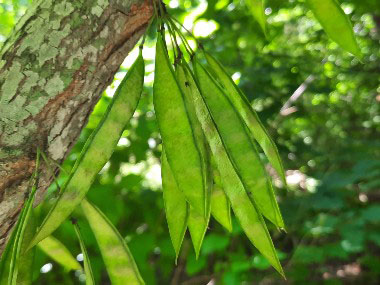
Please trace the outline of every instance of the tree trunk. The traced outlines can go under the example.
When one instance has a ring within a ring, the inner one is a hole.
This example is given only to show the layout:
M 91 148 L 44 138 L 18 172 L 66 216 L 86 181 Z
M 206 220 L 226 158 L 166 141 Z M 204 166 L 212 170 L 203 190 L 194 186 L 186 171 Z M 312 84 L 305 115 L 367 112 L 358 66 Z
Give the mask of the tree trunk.
M 65 159 L 87 121 L 88 117 L 103 91 L 112 80 L 115 73 L 129 52 L 135 45 L 144 32 L 153 13 L 151 0 L 36 0 L 33 5 L 21 19 L 0 52 L 0 238 L 0 254 L 28 193 L 28 183 L 35 166 L 36 152 L 38 146 L 51 159 L 60 164 Z M 54 178 L 42 163 L 37 200 L 38 204 L 41 200 L 45 191 Z

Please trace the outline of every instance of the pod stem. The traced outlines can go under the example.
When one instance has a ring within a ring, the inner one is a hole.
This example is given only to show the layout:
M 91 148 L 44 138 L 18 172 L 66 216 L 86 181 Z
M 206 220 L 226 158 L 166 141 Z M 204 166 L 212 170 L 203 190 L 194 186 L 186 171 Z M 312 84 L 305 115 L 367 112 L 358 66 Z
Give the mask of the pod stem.
M 176 34 L 173 30 L 169 23 L 166 23 L 166 24 L 168 28 L 169 33 L 171 40 L 173 48 L 174 58 L 174 64 L 178 63 L 178 62 L 182 57 L 182 52 L 180 48 L 176 38 Z
M 150 20 L 148 24 L 147 28 L 143 36 L 143 38 L 139 46 L 139 47 L 142 51 L 143 47 L 144 43 L 145 43 L 146 37 L 155 19 L 159 17 L 155 16 L 157 15 L 153 15 L 153 16 Z
M 54 180 L 54 184 L 56 185 L 58 192 L 59 193 L 61 189 L 60 185 L 58 184 L 57 177 L 51 167 L 51 163 L 48 158 L 44 153 L 43 151 L 40 151 L 40 154 L 46 164 L 48 170 L 52 176 Z M 67 173 L 60 165 L 56 165 L 60 168 L 59 169 L 63 171 L 67 174 Z
M 39 147 L 37 147 L 37 153 L 36 158 L 35 171 L 33 175 L 33 180 L 32 185 L 35 186 L 36 189 L 35 190 L 33 188 L 32 193 L 33 191 L 34 190 L 35 192 L 38 187 L 39 181 L 39 173 L 38 173 L 40 166 L 40 160 L 41 152 Z
M 173 21 L 172 18 L 174 17 L 167 17 L 168 22 L 177 33 L 179 35 L 182 42 L 185 48 L 187 53 L 192 57 L 195 52 L 194 52 L 189 44 L 183 34 Z
M 196 41 L 198 45 L 200 44 L 199 40 L 195 37 L 193 33 L 186 28 L 179 20 L 174 17 L 170 16 L 171 18 L 172 19 L 182 27 L 192 38 Z
M 154 10 L 154 18 L 155 16 L 158 20 L 159 18 L 156 4 L 156 1 L 152 1 Z
M 28 198 L 29 196 L 30 195 L 34 195 L 38 187 L 39 181 L 39 175 L 38 171 L 40 166 L 40 160 L 41 152 L 39 147 L 37 147 L 37 153 L 36 158 L 35 169 L 31 178 L 30 181 L 29 187 L 32 189 L 30 193 L 28 191 L 27 196 Z
M 157 9 L 157 5 L 156 0 L 151 1 L 153 2 L 154 12 L 155 18 L 157 18 L 158 22 L 157 26 L 157 30 L 161 32 L 162 34 L 162 21 L 161 14 L 158 8 Z

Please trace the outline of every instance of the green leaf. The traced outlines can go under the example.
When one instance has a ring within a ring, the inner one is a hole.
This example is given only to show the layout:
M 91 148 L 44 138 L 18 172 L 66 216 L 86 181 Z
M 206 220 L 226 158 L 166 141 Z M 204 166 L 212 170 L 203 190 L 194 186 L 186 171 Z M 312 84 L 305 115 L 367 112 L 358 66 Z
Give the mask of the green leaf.
M 270 267 L 270 265 L 268 261 L 261 255 L 257 255 L 253 257 L 252 262 L 252 266 L 255 268 L 259 269 L 264 270 Z
M 348 17 L 344 12 L 336 0 L 305 0 L 313 13 L 324 29 L 327 35 L 344 49 L 351 53 L 359 58 L 363 57 L 362 56 L 353 31 L 352 25 Z
M 121 83 L 114 96 L 113 99 L 99 125 L 86 142 L 84 147 L 72 170 L 68 179 L 62 188 L 58 198 L 43 222 L 36 235 L 31 243 L 30 248 L 49 235 L 60 226 L 63 221 L 68 217 L 84 198 L 98 173 L 110 158 L 126 125 L 132 116 L 137 106 L 143 89 L 144 71 L 144 61 L 140 52 L 139 56 Z
M 202 65 L 195 61 L 193 62 L 196 76 L 199 82 L 202 97 L 210 113 L 212 119 L 215 123 L 218 132 L 229 157 L 245 188 L 249 195 L 256 204 L 261 213 L 277 226 L 283 229 L 284 225 L 282 218 L 275 196 L 266 172 L 259 157 L 257 150 L 254 144 L 246 130 L 246 126 L 235 108 L 228 97 Z M 214 154 L 215 158 L 219 154 Z
M 247 5 L 249 8 L 253 16 L 259 24 L 265 36 L 267 37 L 267 28 L 264 3 L 264 0 L 246 0 Z
M 180 250 L 186 230 L 187 226 L 188 214 L 188 206 L 183 193 L 178 187 L 171 170 L 166 158 L 165 152 L 163 149 L 162 153 L 161 164 L 161 172 L 164 204 L 167 222 L 168 224 L 170 237 L 176 254 L 176 261 L 178 258 Z
M 373 242 L 379 247 L 380 247 L 380 233 L 378 232 L 370 232 L 368 235 L 368 240 L 372 241 Z
M 66 247 L 66 246 L 57 239 L 52 236 L 50 236 L 38 243 L 38 248 L 40 249 L 47 255 L 59 264 L 63 266 L 67 271 L 76 270 L 82 269 L 81 265 L 77 261 Z
M 103 213 L 95 206 L 86 200 L 82 200 L 81 206 L 94 234 L 98 244 L 112 284 L 144 284 L 144 282 L 126 243 L 118 231 Z
M 159 129 L 163 142 L 167 159 L 179 188 L 184 194 L 189 204 L 202 216 L 207 216 L 205 204 L 204 182 L 201 155 L 197 147 L 187 109 L 185 105 L 183 92 L 181 90 L 176 78 L 165 47 L 164 41 L 161 34 L 159 33 L 156 46 L 155 73 L 153 88 L 153 101 Z
M 378 205 L 372 205 L 362 211 L 362 218 L 367 221 L 375 223 L 379 223 L 380 221 L 380 205 L 376 204 Z
M 207 260 L 205 256 L 201 256 L 197 259 L 195 255 L 194 254 L 190 254 L 187 259 L 186 266 L 186 273 L 191 276 L 192 276 L 201 271 L 207 266 Z
M 79 227 L 78 224 L 75 223 L 73 226 L 77 236 L 80 243 L 81 250 L 83 255 L 84 266 L 84 270 L 86 277 L 86 285 L 91 285 L 95 284 L 95 282 L 91 265 L 88 253 Z
M 326 256 L 330 258 L 345 260 L 348 258 L 349 254 L 348 252 L 344 250 L 341 244 L 342 243 L 337 242 L 336 243 L 332 243 L 323 245 L 323 252 L 325 252 Z
M 299 246 L 298 246 L 294 253 L 293 257 L 296 262 L 304 264 L 322 263 L 325 259 L 325 255 L 326 255 L 323 249 L 323 248 L 318 247 L 314 246 L 307 246 L 301 245 Z

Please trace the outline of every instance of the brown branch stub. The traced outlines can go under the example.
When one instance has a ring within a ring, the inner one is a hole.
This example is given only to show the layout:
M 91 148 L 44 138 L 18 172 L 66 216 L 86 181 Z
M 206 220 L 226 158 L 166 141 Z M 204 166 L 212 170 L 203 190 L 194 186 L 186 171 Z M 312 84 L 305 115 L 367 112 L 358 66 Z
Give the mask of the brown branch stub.
M 81 7 L 73 0 L 63 1 L 42 1 L 32 8 L 19 22 L 0 54 L 0 253 L 23 204 L 35 162 L 37 145 L 51 159 L 59 163 L 63 161 L 76 141 L 82 129 L 87 123 L 88 117 L 101 94 L 112 80 L 120 65 L 129 52 L 136 44 L 144 32 L 153 13 L 152 1 L 148 0 L 115 0 L 103 1 L 103 6 L 99 6 L 97 1 L 84 1 Z M 45 191 L 52 181 L 51 172 L 46 170 L 46 165 L 42 164 L 37 202 L 41 201 Z

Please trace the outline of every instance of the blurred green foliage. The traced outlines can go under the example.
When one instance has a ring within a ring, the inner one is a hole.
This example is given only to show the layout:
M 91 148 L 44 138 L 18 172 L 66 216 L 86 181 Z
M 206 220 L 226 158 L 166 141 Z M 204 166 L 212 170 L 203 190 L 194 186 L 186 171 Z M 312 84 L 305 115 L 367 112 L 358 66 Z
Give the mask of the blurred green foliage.
M 341 0 L 342 6 L 352 21 L 359 45 L 364 56 L 362 62 L 345 52 L 329 39 L 302 1 L 266 0 L 266 12 L 268 19 L 268 39 L 264 38 L 260 28 L 243 2 L 235 0 L 183 1 L 172 0 L 169 4 L 170 12 L 184 22 L 199 22 L 211 25 L 214 31 L 201 39 L 206 49 L 222 62 L 247 95 L 277 144 L 288 174 L 289 189 L 285 190 L 274 174 L 278 197 L 287 227 L 287 234 L 272 230 L 272 236 L 290 283 L 301 284 L 377 284 L 380 280 L 380 111 L 380 7 L 377 0 Z M 200 258 L 196 260 L 187 235 L 177 267 L 165 220 L 159 180 L 160 141 L 152 107 L 152 59 L 147 56 L 147 85 L 137 113 L 133 118 L 110 161 L 99 175 L 88 196 L 107 216 L 125 237 L 147 284 L 206 284 L 212 279 L 218 284 L 277 284 L 284 282 L 243 235 L 238 223 L 234 221 L 233 233 L 229 234 L 213 220 L 203 245 Z M 78 284 L 84 278 L 81 272 L 67 272 L 43 253 L 38 252 L 35 264 L 35 284 Z M 88 249 L 95 277 L 100 285 L 109 283 L 96 241 L 80 212 L 77 216 Z M 23 13 L 30 1 L 0 0 L 0 41 L 4 41 L 18 17 Z M 87 127 L 62 168 L 69 170 L 88 136 L 96 125 L 110 100 L 106 92 L 92 114 Z M 80 247 L 70 222 L 65 222 L 54 235 L 67 246 L 75 256 L 80 253 Z M 45 212 L 56 192 L 53 185 L 40 212 Z M 54 267 L 47 273 L 40 273 L 40 267 L 51 262 Z M 151 37 L 146 44 L 148 49 L 155 44 Z M 64 181 L 66 175 L 62 172 L 58 182 Z

